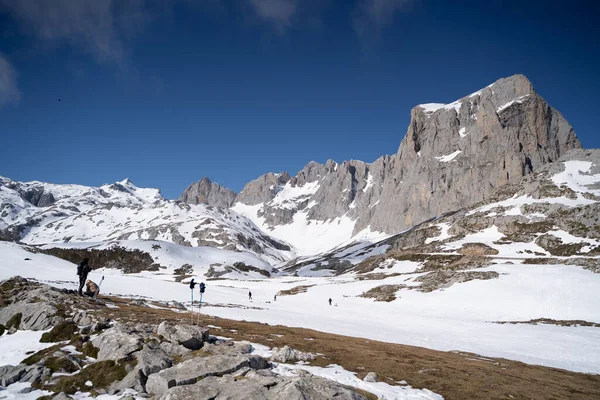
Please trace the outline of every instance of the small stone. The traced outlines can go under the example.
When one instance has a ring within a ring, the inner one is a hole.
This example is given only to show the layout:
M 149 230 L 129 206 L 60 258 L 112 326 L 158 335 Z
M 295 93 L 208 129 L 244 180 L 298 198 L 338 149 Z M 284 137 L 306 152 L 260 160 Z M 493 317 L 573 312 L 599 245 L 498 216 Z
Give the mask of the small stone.
M 31 392 L 35 390 L 37 390 L 36 389 L 30 386 L 22 389 L 17 393 L 20 394 L 26 394 Z
M 375 383 L 373 382 L 378 382 L 378 375 L 374 372 L 369 372 L 363 379 L 363 381 L 368 382 Z

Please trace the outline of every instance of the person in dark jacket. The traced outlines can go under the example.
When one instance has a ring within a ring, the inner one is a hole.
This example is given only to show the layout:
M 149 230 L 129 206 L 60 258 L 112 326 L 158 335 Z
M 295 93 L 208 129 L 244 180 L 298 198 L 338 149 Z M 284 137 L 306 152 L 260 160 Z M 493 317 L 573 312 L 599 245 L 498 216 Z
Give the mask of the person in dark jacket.
M 249 300 L 252 300 L 252 295 L 251 291 L 249 291 L 248 296 L 249 296 Z
M 89 265 L 89 260 L 88 258 L 84 258 L 82 262 L 78 265 L 77 270 L 77 274 L 79 277 L 79 284 L 78 293 L 81 297 L 83 295 L 82 291 L 87 279 L 87 277 L 90 271 L 91 271 L 91 267 Z
M 332 305 L 332 300 L 330 297 L 328 301 L 330 306 Z

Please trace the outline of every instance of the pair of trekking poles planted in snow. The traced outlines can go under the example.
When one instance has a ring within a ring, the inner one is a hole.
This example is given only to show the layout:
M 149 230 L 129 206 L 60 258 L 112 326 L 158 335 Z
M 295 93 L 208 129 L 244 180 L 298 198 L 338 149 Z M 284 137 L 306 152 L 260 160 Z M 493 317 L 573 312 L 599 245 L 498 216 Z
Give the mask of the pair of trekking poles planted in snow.
M 202 300 L 203 293 L 205 292 L 206 287 L 204 283 L 205 282 L 198 283 L 193 280 L 195 279 L 191 279 L 189 286 L 191 291 L 191 312 L 192 310 L 191 317 L 191 322 L 193 325 L 194 321 L 194 289 L 197 284 L 199 287 L 199 296 L 198 317 L 198 324 L 200 324 L 200 312 Z

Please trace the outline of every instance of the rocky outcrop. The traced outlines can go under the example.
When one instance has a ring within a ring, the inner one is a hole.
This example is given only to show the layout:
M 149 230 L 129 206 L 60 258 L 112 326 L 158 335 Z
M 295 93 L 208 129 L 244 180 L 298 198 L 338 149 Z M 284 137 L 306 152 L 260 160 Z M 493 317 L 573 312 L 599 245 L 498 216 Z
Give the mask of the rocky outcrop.
M 208 340 L 209 336 L 209 329 L 207 328 L 191 325 L 173 325 L 165 321 L 164 321 L 157 327 L 157 334 L 163 337 L 172 344 L 177 345 L 181 345 L 190 350 L 197 350 L 201 348 L 204 342 Z
M 365 400 L 366 398 L 351 389 L 332 381 L 317 377 L 305 371 L 300 370 L 296 376 L 290 377 L 283 377 L 257 371 L 251 371 L 245 374 L 241 380 L 233 376 L 216 377 L 212 376 L 206 378 L 193 385 L 174 387 L 160 397 L 159 400 L 206 400 L 213 399 L 246 400 L 279 400 L 283 399 L 290 400 L 302 400 L 306 399 L 319 400 L 337 399 L 342 400 Z
M 197 182 L 190 185 L 182 194 L 178 200 L 191 204 L 205 204 L 214 206 L 227 208 L 232 205 L 237 195 L 235 192 L 218 184 L 211 181 L 207 176 Z
M 272 351 L 271 360 L 279 362 L 286 363 L 301 361 L 311 361 L 317 358 L 313 354 L 296 350 L 286 345 L 281 348 L 273 348 Z
M 134 354 L 137 363 L 133 370 L 121 381 L 112 386 L 112 390 L 117 391 L 123 391 L 130 388 L 140 392 L 145 392 L 147 380 L 149 375 L 154 374 L 160 371 L 171 367 L 173 362 L 172 358 L 159 347 L 154 344 L 150 345 L 146 344 L 140 352 Z
M 129 331 L 124 329 L 120 326 L 118 326 L 107 330 L 92 340 L 93 346 L 99 349 L 97 360 L 101 361 L 108 360 L 119 360 L 125 358 L 130 354 L 141 349 L 141 337 Z
M 368 382 L 375 383 L 373 382 L 378 382 L 378 375 L 374 372 L 369 372 L 363 379 L 363 381 Z
M 64 316 L 59 311 L 60 306 L 67 296 L 62 292 L 44 285 L 37 286 L 28 291 L 23 288 L 30 288 L 30 284 L 28 280 L 20 277 L 16 277 L 1 283 L 0 289 L 2 289 L 2 298 L 9 303 L 0 309 L 0 324 L 7 326 L 11 325 L 12 328 L 25 330 L 46 330 L 64 321 Z
M 250 368 L 259 369 L 268 368 L 268 362 L 258 356 L 215 356 L 206 358 L 200 357 L 185 361 L 172 367 L 150 375 L 146 384 L 147 392 L 156 395 L 161 395 L 173 387 L 193 384 L 209 376 L 219 376 L 231 374 L 243 368 Z
M 59 311 L 64 314 L 67 322 L 53 327 L 51 333 L 61 342 L 29 355 L 17 365 L 0 367 L 0 385 L 4 387 L 19 382 L 32 384 L 34 388 L 48 391 L 48 398 L 66 399 L 77 393 L 85 397 L 90 392 L 117 398 L 144 398 L 148 397 L 164 399 L 211 399 L 215 398 L 240 399 L 339 399 L 346 400 L 365 399 L 352 389 L 302 371 L 296 371 L 294 376 L 283 376 L 276 373 L 275 365 L 253 352 L 253 346 L 246 342 L 237 342 L 210 337 L 208 328 L 193 325 L 162 323 L 158 326 L 150 324 L 96 320 L 95 311 L 102 307 L 95 302 L 91 305 L 82 297 L 17 277 L 0 283 L 0 301 L 12 301 L 19 297 L 19 304 L 39 304 L 35 299 L 42 298 L 52 301 L 63 301 Z M 314 355 L 297 351 L 287 347 L 272 350 L 276 359 L 284 361 L 312 360 Z M 66 339 L 57 335 L 63 325 L 73 328 Z M 92 324 L 102 328 L 102 332 L 89 336 Z M 29 297 L 24 293 L 36 293 L 37 297 Z M 73 320 L 86 325 L 77 325 Z M 86 311 L 81 310 L 87 304 Z

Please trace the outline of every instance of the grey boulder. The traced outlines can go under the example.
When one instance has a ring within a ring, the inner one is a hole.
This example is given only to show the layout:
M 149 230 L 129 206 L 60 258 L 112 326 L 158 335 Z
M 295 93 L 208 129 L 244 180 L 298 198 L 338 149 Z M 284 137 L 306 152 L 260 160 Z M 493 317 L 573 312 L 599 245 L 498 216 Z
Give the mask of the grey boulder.
M 161 395 L 174 386 L 190 385 L 210 376 L 220 376 L 233 373 L 243 368 L 263 369 L 269 366 L 268 362 L 259 356 L 212 356 L 214 357 L 196 358 L 183 362 L 172 367 L 150 375 L 147 380 L 146 387 L 147 392 L 156 395 Z
M 364 380 L 362 381 L 374 383 L 372 382 L 378 382 L 378 375 L 374 372 L 369 372 L 363 379 Z
M 98 356 L 98 361 L 109 360 L 118 360 L 126 357 L 130 354 L 140 349 L 141 341 L 139 336 L 120 329 L 120 327 L 114 327 L 107 330 L 92 340 L 93 346 L 99 349 Z
M 315 359 L 315 357 L 312 353 L 302 352 L 294 349 L 286 345 L 281 348 L 272 348 L 272 355 L 270 360 L 284 363 L 300 361 L 310 361 Z
M 217 399 L 238 400 L 328 400 L 332 399 L 341 400 L 362 400 L 366 398 L 349 388 L 345 387 L 335 382 L 314 376 L 305 371 L 299 371 L 298 375 L 293 377 L 263 376 L 257 373 L 249 372 L 244 379 L 237 379 L 231 375 L 220 377 L 208 377 L 192 385 L 172 387 L 158 399 L 162 400 L 190 400 L 194 399 L 201 400 Z
M 134 353 L 137 360 L 137 364 L 131 372 L 121 381 L 112 386 L 115 391 L 122 391 L 128 388 L 132 388 L 138 391 L 145 391 L 146 387 L 146 383 L 149 375 L 156 373 L 172 366 L 172 359 L 159 347 L 151 347 L 145 344 L 143 348 L 139 353 Z
M 5 387 L 19 381 L 24 374 L 26 369 L 26 365 L 22 364 L 16 365 L 18 366 L 7 365 L 0 367 L 0 386 Z
M 174 344 L 179 344 L 191 350 L 197 350 L 201 348 L 204 342 L 209 339 L 209 330 L 208 328 L 191 325 L 172 325 L 165 321 L 164 321 L 157 327 L 157 334 L 163 336 L 168 341 Z
M 50 304 L 40 303 L 28 303 L 19 301 L 4 308 L 0 309 L 0 324 L 5 325 L 11 318 L 17 314 L 21 314 L 21 323 L 14 328 L 25 330 L 32 330 L 36 331 L 49 329 L 63 321 L 63 318 L 56 315 L 58 310 Z
M 161 342 L 159 346 L 165 353 L 172 357 L 175 356 L 185 356 L 191 353 L 192 351 L 179 344 L 174 344 L 170 342 Z

